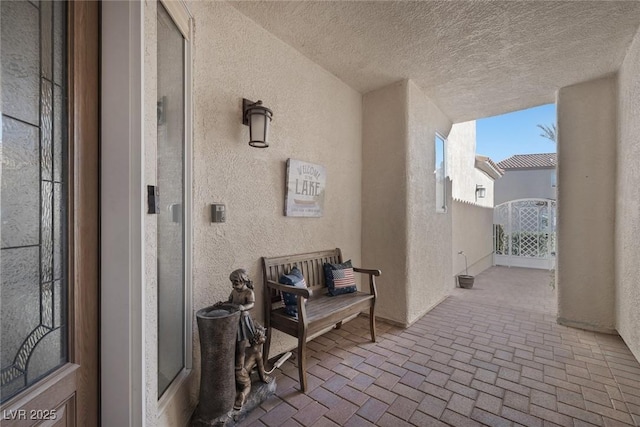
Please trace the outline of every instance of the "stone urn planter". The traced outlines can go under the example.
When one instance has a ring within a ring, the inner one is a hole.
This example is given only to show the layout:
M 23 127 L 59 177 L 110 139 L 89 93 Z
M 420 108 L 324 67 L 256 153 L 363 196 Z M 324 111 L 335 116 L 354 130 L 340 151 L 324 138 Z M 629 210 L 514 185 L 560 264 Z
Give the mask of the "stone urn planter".
M 210 306 L 200 310 L 196 314 L 200 339 L 201 355 L 201 374 L 199 403 L 191 421 L 191 427 L 197 427 L 227 425 L 233 420 L 230 416 L 236 395 L 236 386 L 234 365 L 236 340 L 240 311 L 228 306 Z
M 459 255 L 463 255 L 465 259 L 465 273 L 467 274 L 461 275 L 463 274 L 457 275 L 457 279 L 458 285 L 460 288 L 469 289 L 473 287 L 474 281 L 474 276 L 470 275 L 468 275 L 468 269 L 467 258 L 463 251 L 459 251 L 458 253 Z

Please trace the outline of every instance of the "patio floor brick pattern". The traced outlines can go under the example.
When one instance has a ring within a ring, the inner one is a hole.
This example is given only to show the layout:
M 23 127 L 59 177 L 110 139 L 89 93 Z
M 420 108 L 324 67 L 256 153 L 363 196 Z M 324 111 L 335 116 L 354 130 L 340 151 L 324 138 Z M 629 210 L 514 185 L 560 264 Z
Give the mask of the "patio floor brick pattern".
M 241 426 L 482 426 L 640 426 L 640 366 L 620 337 L 565 327 L 556 323 L 556 300 L 548 271 L 500 267 L 493 267 L 478 276 L 473 289 L 454 289 L 453 294 L 406 330 L 378 321 L 378 343 L 369 342 L 368 318 L 360 317 L 307 343 L 309 390 L 306 395 L 298 391 L 296 361 L 288 361 L 277 374 L 278 388 L 276 394 L 251 413 Z

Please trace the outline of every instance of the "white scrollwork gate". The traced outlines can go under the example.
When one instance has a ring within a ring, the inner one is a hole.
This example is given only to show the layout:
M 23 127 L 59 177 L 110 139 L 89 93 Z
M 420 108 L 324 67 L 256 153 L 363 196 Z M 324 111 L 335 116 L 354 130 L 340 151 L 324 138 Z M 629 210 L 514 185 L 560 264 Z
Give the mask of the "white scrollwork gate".
M 555 268 L 556 238 L 556 201 L 548 199 L 520 199 L 507 202 L 494 207 L 494 224 L 493 228 L 494 254 L 494 265 L 547 269 Z

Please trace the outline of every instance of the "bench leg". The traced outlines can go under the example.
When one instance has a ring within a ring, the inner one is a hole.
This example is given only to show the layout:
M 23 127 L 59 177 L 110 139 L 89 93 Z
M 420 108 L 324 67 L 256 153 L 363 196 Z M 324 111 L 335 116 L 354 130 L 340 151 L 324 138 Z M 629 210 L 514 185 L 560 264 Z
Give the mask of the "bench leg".
M 370 326 L 371 338 L 372 342 L 376 342 L 376 337 L 375 316 L 375 306 L 371 306 L 370 309 Z
M 337 329 L 341 329 L 342 323 L 342 321 L 341 321 L 339 322 L 335 325 L 336 330 Z
M 299 379 L 301 390 L 305 394 L 307 390 L 306 364 L 306 332 L 299 337 L 298 344 L 298 363 Z
M 266 328 L 266 337 L 265 342 L 263 345 L 263 352 L 262 357 L 263 355 L 263 360 L 268 364 L 270 348 L 271 341 L 272 331 L 270 327 Z

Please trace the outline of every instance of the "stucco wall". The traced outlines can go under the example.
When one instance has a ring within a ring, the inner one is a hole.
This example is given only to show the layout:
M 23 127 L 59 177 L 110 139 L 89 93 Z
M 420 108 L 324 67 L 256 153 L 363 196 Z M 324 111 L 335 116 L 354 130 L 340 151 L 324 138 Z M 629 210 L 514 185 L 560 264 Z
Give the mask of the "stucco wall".
M 472 188 L 474 192 L 474 200 L 473 204 L 481 207 L 488 208 L 493 208 L 495 201 L 495 183 L 503 178 L 495 180 L 489 176 L 479 169 L 475 167 L 474 172 L 474 186 L 470 188 Z M 475 184 L 482 185 L 485 189 L 485 198 L 477 198 L 475 194 Z
M 361 186 L 362 96 L 225 3 L 219 2 L 192 2 L 187 4 L 194 17 L 193 62 L 194 129 L 193 184 L 193 312 L 228 297 L 231 290 L 228 274 L 236 268 L 246 267 L 254 281 L 257 303 L 251 315 L 263 324 L 261 256 L 273 256 L 340 247 L 345 257 L 352 258 L 355 265 L 361 265 Z M 145 393 L 146 425 L 182 425 L 194 407 L 198 396 L 200 359 L 197 326 L 193 318 L 193 372 L 159 408 L 157 397 L 158 338 L 157 333 L 157 220 L 152 214 L 145 217 Z M 322 218 L 293 218 L 284 216 L 285 163 L 288 157 L 320 164 L 326 167 L 327 177 L 324 214 Z M 145 184 L 156 184 L 157 144 L 157 51 L 156 2 L 146 2 L 144 6 L 145 70 Z M 241 106 L 243 97 L 255 100 L 261 99 L 274 112 L 269 149 L 258 149 L 248 146 L 248 127 L 241 124 Z M 226 203 L 228 222 L 214 225 L 210 222 L 210 203 Z M 296 346 L 296 341 L 274 330 L 273 355 Z
M 527 198 L 535 198 L 556 199 L 556 188 L 552 183 L 552 176 L 555 172 L 555 169 L 539 169 L 535 170 L 506 170 L 503 176 L 495 182 L 494 189 L 494 201 L 496 205 L 513 200 Z
M 467 257 L 468 269 L 468 274 L 476 275 L 493 265 L 493 228 L 493 209 L 453 200 L 452 206 L 452 270 L 453 276 L 460 274 L 465 274 L 465 257 L 458 252 L 463 251 Z
M 636 357 L 640 361 L 640 286 L 637 281 L 640 276 L 640 264 L 637 257 L 640 252 L 640 172 L 638 165 L 640 157 L 640 33 L 637 33 L 619 73 L 618 130 L 616 212 L 616 243 L 615 247 L 616 259 L 615 269 L 616 277 L 616 320 L 618 331 Z
M 379 316 L 404 325 L 410 324 L 444 298 L 450 283 L 451 217 L 449 213 L 435 213 L 435 131 L 446 137 L 452 124 L 412 81 L 401 81 L 364 95 L 363 104 L 363 264 L 382 269 L 377 310 Z
M 558 297 L 558 321 L 563 324 L 587 329 L 611 332 L 615 327 L 614 238 L 616 147 L 616 100 L 617 96 L 616 77 L 612 76 L 564 88 L 558 92 L 558 235 L 557 275 Z
M 149 427 L 157 425 L 158 411 L 158 280 L 157 245 L 158 215 L 145 214 L 144 219 L 145 288 L 144 292 L 145 318 L 145 362 L 144 366 L 145 390 L 145 413 L 146 423 Z M 143 101 L 145 114 L 144 119 L 144 185 L 158 185 L 157 174 L 157 144 L 158 140 L 157 117 L 157 6 L 156 2 L 146 2 L 143 9 L 144 17 L 144 93 Z
M 407 182 L 408 130 L 407 81 L 402 81 L 363 95 L 362 198 L 362 255 L 363 265 L 383 270 L 378 282 L 379 297 L 376 307 L 376 315 L 403 324 L 407 322 L 407 277 L 408 259 Z
M 436 132 L 446 137 L 450 131 L 452 123 L 415 83 L 408 81 L 407 173 L 408 184 L 407 191 L 407 239 L 408 302 L 406 323 L 410 324 L 417 320 L 447 296 L 451 285 L 450 277 L 451 267 L 451 235 L 452 217 L 451 213 L 437 213 L 435 209 L 436 187 L 434 171 L 435 161 L 435 138 Z M 451 182 L 448 181 L 448 195 L 447 205 L 451 206 Z
M 476 147 L 476 121 L 454 123 L 447 138 L 447 152 L 448 170 L 452 183 L 452 201 L 450 207 L 452 227 L 451 250 L 452 271 L 447 284 L 454 287 L 456 274 L 465 274 L 465 259 L 457 252 L 464 251 L 468 260 L 469 274 L 476 275 L 492 265 L 492 235 L 494 188 L 494 180 L 475 167 Z M 485 189 L 485 198 L 476 198 L 476 185 L 482 185 Z
M 159 364 L 158 351 L 166 351 L 158 337 L 158 272 L 165 278 L 163 286 L 171 286 L 171 281 L 167 277 L 179 275 L 181 259 L 175 259 L 170 263 L 166 254 L 158 254 L 165 249 L 158 246 L 158 236 L 163 234 L 167 238 L 167 230 L 172 233 L 171 239 L 182 239 L 181 235 L 175 235 L 176 224 L 168 224 L 167 206 L 176 200 L 170 200 L 168 195 L 179 190 L 178 186 L 182 183 L 167 181 L 168 169 L 177 167 L 181 169 L 182 164 L 168 164 L 167 153 L 158 153 L 158 137 L 165 137 L 166 127 L 158 129 L 157 110 L 159 73 L 158 68 L 158 47 L 157 2 L 145 2 L 143 7 L 144 19 L 144 138 L 144 185 L 159 185 L 162 212 L 158 215 L 146 214 L 145 208 L 144 223 L 145 282 L 144 315 L 144 377 L 145 389 L 144 394 L 145 426 L 167 426 L 184 425 L 189 418 L 196 400 L 194 390 L 198 375 L 194 372 L 184 371 L 163 395 L 162 399 L 158 400 L 158 370 Z M 180 315 L 181 307 L 175 303 L 179 298 L 173 302 L 163 301 L 165 310 L 173 304 L 175 317 Z M 164 94 L 170 101 L 180 94 L 176 93 L 168 94 L 166 86 Z M 170 333 L 178 333 L 182 326 L 179 322 Z M 179 255 L 175 248 L 171 248 L 172 244 L 167 244 L 174 257 Z M 170 108 L 174 109 L 179 107 L 173 101 Z M 175 124 L 169 124 L 173 131 L 177 130 Z M 173 135 L 173 140 L 180 140 L 179 135 Z M 180 170 L 173 170 L 173 174 L 181 174 Z M 181 62 L 177 61 L 174 66 L 181 67 Z M 173 109 L 170 114 L 178 114 Z M 166 322 L 164 332 L 168 330 Z M 180 154 L 173 153 L 174 158 Z M 159 223 L 164 230 L 158 228 Z M 175 352 L 174 357 L 180 357 Z M 173 148 L 180 149 L 180 145 Z
M 450 133 L 447 137 L 447 170 L 452 183 L 452 198 L 455 200 L 461 200 L 469 202 L 475 202 L 475 173 L 472 171 L 475 169 L 476 135 L 476 122 L 473 121 L 458 123 L 452 125 Z
M 447 138 L 447 167 L 448 173 L 452 181 L 452 197 L 454 200 L 467 202 L 487 207 L 493 207 L 493 180 L 481 171 L 475 168 L 476 144 L 476 121 L 469 121 L 454 124 Z M 483 185 L 486 190 L 486 197 L 480 199 L 476 198 L 476 185 Z
M 224 2 L 190 2 L 189 7 L 195 18 L 194 61 L 194 265 L 193 277 L 194 311 L 220 300 L 226 300 L 232 288 L 228 278 L 231 271 L 244 266 L 254 281 L 257 303 L 251 314 L 259 322 L 263 322 L 263 286 L 261 276 L 260 257 L 291 254 L 340 247 L 345 257 L 353 259 L 354 265 L 361 265 L 361 186 L 362 96 L 334 77 Z M 324 214 L 322 218 L 296 218 L 284 216 L 285 164 L 287 157 L 325 165 L 327 175 Z M 274 112 L 269 148 L 258 149 L 248 146 L 248 127 L 241 124 L 241 103 L 243 97 L 261 101 Z M 226 223 L 214 224 L 210 223 L 210 203 L 226 203 L 227 214 Z M 273 355 L 295 346 L 294 340 L 274 331 Z M 196 332 L 194 339 L 194 367 L 199 370 L 199 346 Z

